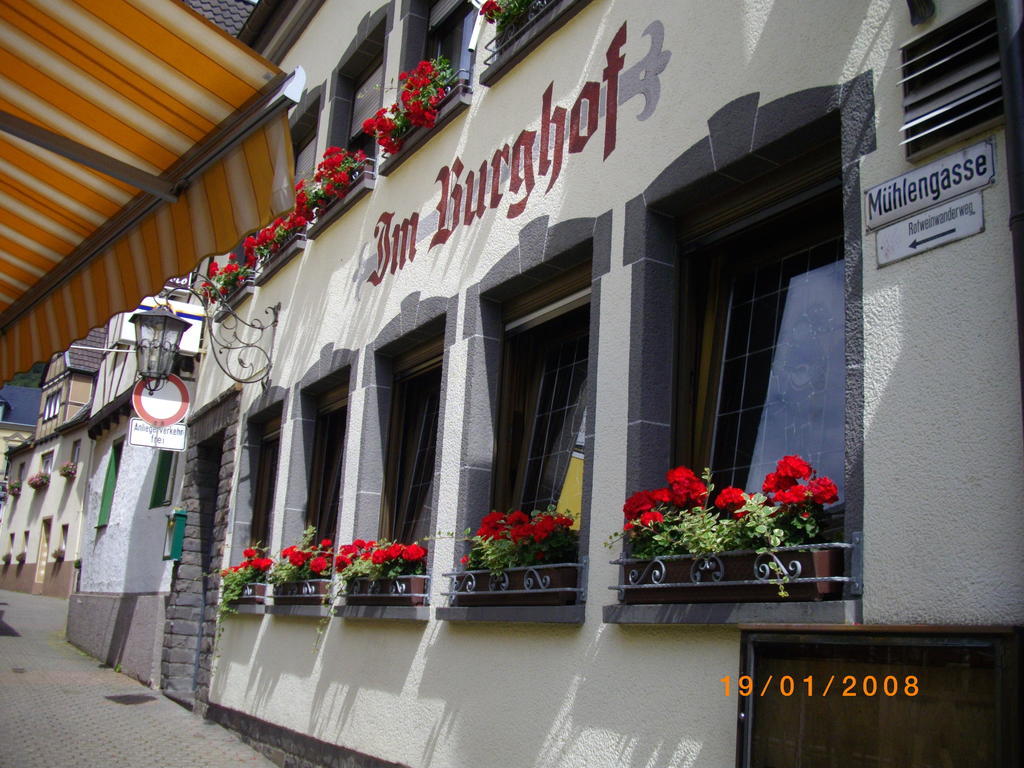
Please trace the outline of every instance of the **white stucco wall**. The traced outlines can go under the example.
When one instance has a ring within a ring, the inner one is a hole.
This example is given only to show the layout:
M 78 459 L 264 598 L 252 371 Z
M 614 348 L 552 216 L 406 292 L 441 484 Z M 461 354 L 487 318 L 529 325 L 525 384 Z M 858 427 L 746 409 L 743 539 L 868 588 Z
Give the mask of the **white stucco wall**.
M 169 591 L 172 562 L 162 560 L 167 514 L 174 504 L 150 508 L 151 493 L 155 475 L 158 451 L 152 448 L 132 446 L 127 443 L 127 419 L 123 418 L 118 426 L 103 433 L 96 441 L 94 448 L 95 459 L 89 479 L 86 520 L 82 544 L 83 560 L 80 588 L 82 592 L 131 593 L 164 592 Z M 102 528 L 96 528 L 107 468 L 113 445 L 117 440 L 125 440 L 108 524 Z M 181 467 L 179 463 L 177 476 L 171 480 L 176 502 L 179 491 Z
M 0 553 L 6 553 L 10 545 L 10 533 L 15 533 L 14 555 L 26 550 L 26 567 L 38 562 L 43 521 L 51 520 L 51 532 L 46 566 L 49 573 L 54 566 L 53 554 L 61 538 L 63 525 L 69 525 L 65 550 L 65 559 L 68 568 L 79 555 L 79 530 L 83 512 L 84 491 L 91 454 L 91 445 L 84 428 L 78 427 L 61 433 L 61 437 L 48 440 L 16 455 L 12 463 L 10 478 L 15 479 L 19 464 L 25 463 L 25 479 L 40 472 L 44 455 L 53 451 L 53 459 L 50 484 L 44 489 L 35 491 L 24 482 L 20 497 L 9 496 L 4 506 L 4 519 L 0 528 Z M 77 477 L 72 480 L 65 479 L 57 471 L 62 464 L 71 460 L 72 447 L 75 440 L 81 440 Z M 30 532 L 27 548 L 23 548 L 24 531 Z
M 275 345 L 273 384 L 290 389 L 328 344 L 361 350 L 394 315 L 407 295 L 459 297 L 516 243 L 521 226 L 544 213 L 553 222 L 613 212 L 611 272 L 600 283 L 600 340 L 587 620 L 581 627 L 332 621 L 317 648 L 315 622 L 275 617 L 230 619 L 222 640 L 210 699 L 227 707 L 376 756 L 414 766 L 723 766 L 734 762 L 736 701 L 722 696 L 720 678 L 738 672 L 740 631 L 735 627 L 633 627 L 602 624 L 601 606 L 612 602 L 616 569 L 601 541 L 620 526 L 625 479 L 631 278 L 623 263 L 625 206 L 676 156 L 708 133 L 707 120 L 728 101 L 758 90 L 761 104 L 802 89 L 839 83 L 870 70 L 875 86 L 877 148 L 860 161 L 860 191 L 912 168 L 898 146 L 902 113 L 898 68 L 900 44 L 915 36 L 904 3 L 886 0 L 856 3 L 595 1 L 490 89 L 476 88 L 470 109 L 428 142 L 255 294 L 246 306 L 253 314 L 281 300 L 283 307 Z M 985 232 L 880 270 L 872 235 L 863 236 L 864 370 L 864 621 L 869 623 L 1002 624 L 1024 622 L 1024 581 L 1017 552 L 1024 529 L 1016 502 L 1023 492 L 1019 377 L 1002 131 L 995 128 L 964 141 L 997 137 L 997 182 L 984 192 Z M 383 210 L 429 218 L 438 197 L 437 170 L 458 155 L 471 170 L 525 128 L 537 129 L 542 90 L 553 81 L 555 103 L 569 108 L 586 80 L 600 81 L 610 37 L 627 22 L 626 68 L 648 53 L 650 39 L 641 34 L 654 19 L 665 27 L 664 49 L 671 52 L 654 115 L 640 121 L 641 97 L 619 106 L 617 150 L 602 161 L 599 135 L 579 154 L 566 155 L 559 181 L 546 194 L 547 179 L 539 178 L 526 212 L 510 221 L 505 212 L 514 195 L 438 248 L 418 250 L 416 260 L 375 288 L 365 281 L 375 262 L 372 227 Z M 467 347 L 460 334 L 448 353 L 448 421 L 440 449 L 439 530 L 455 529 Z M 326 4 L 284 65 L 304 65 L 312 86 L 323 80 L 348 44 L 343 34 L 375 3 Z M 349 428 L 340 539 L 352 534 L 359 439 Z M 209 402 L 229 385 L 213 366 L 203 366 L 198 403 Z M 973 4 L 965 1 L 941 3 L 931 29 Z M 451 542 L 434 543 L 437 574 L 454 561 Z M 391 34 L 386 81 L 394 87 L 398 33 Z M 350 397 L 350 426 L 362 423 L 362 392 Z M 443 605 L 444 579 L 434 577 L 432 603 Z M 272 549 L 285 546 L 279 513 L 275 519 Z M 294 434 L 287 421 L 282 433 L 282 463 Z M 260 392 L 250 386 L 243 393 L 242 413 Z M 279 467 L 278 510 L 286 467 Z

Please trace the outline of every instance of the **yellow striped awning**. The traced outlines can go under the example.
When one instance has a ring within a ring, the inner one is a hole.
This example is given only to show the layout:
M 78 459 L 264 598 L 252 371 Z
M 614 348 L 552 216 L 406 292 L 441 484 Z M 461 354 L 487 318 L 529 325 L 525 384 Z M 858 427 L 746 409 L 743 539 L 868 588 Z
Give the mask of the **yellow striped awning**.
M 293 205 L 293 159 L 286 112 L 302 87 L 301 76 L 289 79 L 275 66 L 202 18 L 178 0 L 0 0 L 0 382 L 67 346 L 116 313 L 134 308 L 142 297 L 159 292 L 168 277 L 186 274 L 208 255 L 227 253 L 244 237 Z

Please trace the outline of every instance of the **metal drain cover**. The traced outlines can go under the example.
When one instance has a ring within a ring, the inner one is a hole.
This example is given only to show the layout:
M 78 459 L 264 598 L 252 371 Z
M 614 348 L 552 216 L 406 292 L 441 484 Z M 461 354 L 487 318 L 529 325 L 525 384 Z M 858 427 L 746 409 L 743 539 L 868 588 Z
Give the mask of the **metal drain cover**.
M 127 705 L 141 704 L 150 701 L 156 700 L 156 696 L 143 694 L 126 694 L 122 695 L 105 696 L 105 698 L 116 703 Z

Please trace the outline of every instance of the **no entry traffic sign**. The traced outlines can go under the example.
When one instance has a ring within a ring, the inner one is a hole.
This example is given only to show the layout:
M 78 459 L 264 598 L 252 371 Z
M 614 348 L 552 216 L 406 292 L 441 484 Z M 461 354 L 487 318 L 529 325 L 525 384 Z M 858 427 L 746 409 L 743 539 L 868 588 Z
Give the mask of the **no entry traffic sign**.
M 176 424 L 184 418 L 189 408 L 190 398 L 185 384 L 177 375 L 170 374 L 155 391 L 148 391 L 146 379 L 138 382 L 132 391 L 132 404 L 139 417 L 152 426 L 163 427 Z

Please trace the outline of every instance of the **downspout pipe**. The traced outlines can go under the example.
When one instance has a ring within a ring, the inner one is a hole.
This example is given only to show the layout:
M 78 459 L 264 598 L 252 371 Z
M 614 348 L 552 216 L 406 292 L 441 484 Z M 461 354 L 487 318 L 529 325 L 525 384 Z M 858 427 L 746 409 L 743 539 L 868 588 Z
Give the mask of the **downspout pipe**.
M 1022 405 L 1022 430 L 1024 430 L 1024 100 L 1024 6 L 1022 0 L 995 0 L 1000 56 L 1005 122 L 1007 173 L 1010 209 L 1009 223 L 1014 267 Z

